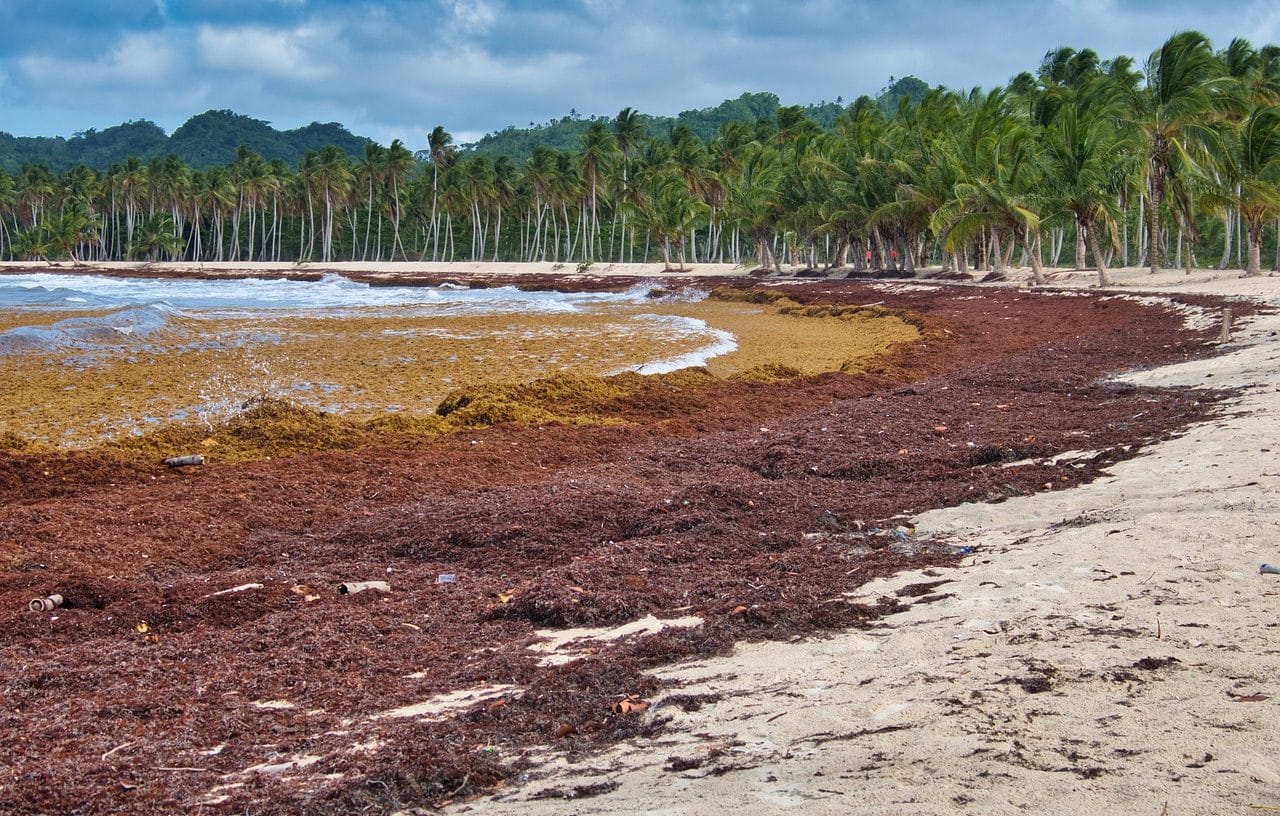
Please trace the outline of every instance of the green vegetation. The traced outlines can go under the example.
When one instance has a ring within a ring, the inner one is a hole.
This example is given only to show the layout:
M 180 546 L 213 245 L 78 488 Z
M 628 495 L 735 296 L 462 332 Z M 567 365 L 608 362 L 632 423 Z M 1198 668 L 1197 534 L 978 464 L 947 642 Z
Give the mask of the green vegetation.
M 863 96 L 843 111 L 836 105 L 779 107 L 771 94 L 753 94 L 664 122 L 625 108 L 614 120 L 568 118 L 539 133 L 506 131 L 509 147 L 491 155 L 498 138 L 464 151 L 437 125 L 416 157 L 397 141 L 387 149 L 367 142 L 354 160 L 340 145 L 306 151 L 295 166 L 240 144 L 226 164 L 195 170 L 180 156 L 126 160 L 102 172 L 79 166 L 59 174 L 38 163 L 0 177 L 0 257 L 99 259 L 128 257 L 227 260 L 524 260 L 566 264 L 663 259 L 669 266 L 712 262 L 817 268 L 892 269 L 908 274 L 929 263 L 962 275 L 975 268 L 999 273 L 1016 258 L 1043 281 L 1043 265 L 1095 267 L 1102 282 L 1113 265 L 1236 265 L 1258 275 L 1280 228 L 1280 46 L 1256 48 L 1239 38 L 1218 52 L 1203 34 L 1185 31 L 1173 36 L 1138 68 L 1129 56 L 1103 60 L 1093 50 L 1058 49 L 999 89 L 961 93 L 898 79 L 876 101 Z M 141 139 L 148 129 L 125 125 Z
M 669 139 L 679 126 L 706 143 L 714 140 L 728 123 L 744 123 L 755 127 L 754 134 L 767 139 L 772 133 L 781 104 L 776 94 L 764 93 L 744 93 L 736 99 L 724 101 L 717 106 L 682 112 L 675 117 L 634 114 L 640 133 L 655 139 Z M 527 128 L 510 127 L 485 136 L 473 145 L 463 145 L 463 152 L 492 159 L 505 156 L 518 163 L 528 159 L 537 145 L 564 151 L 576 151 L 593 124 L 610 124 L 611 120 L 605 117 L 583 118 L 572 113 L 539 126 L 531 122 Z M 897 110 L 899 100 L 905 97 L 917 103 L 929 87 L 913 76 L 899 80 L 892 79 L 877 101 L 889 115 Z M 844 110 L 843 100 L 808 105 L 802 109 L 806 117 L 824 129 L 829 129 Z
M 0 170 L 14 175 L 27 165 L 43 165 L 54 173 L 63 173 L 81 165 L 102 172 L 133 157 L 145 162 L 172 154 L 192 169 L 203 170 L 231 163 L 240 144 L 247 145 L 270 161 L 278 160 L 295 167 L 306 153 L 333 144 L 350 157 L 359 157 L 369 140 L 355 136 L 337 123 L 315 123 L 294 130 L 278 131 L 265 122 L 223 110 L 211 110 L 193 117 L 168 137 L 159 126 L 147 121 L 129 122 L 99 131 L 91 129 L 67 139 L 59 137 L 16 137 L 0 132 Z

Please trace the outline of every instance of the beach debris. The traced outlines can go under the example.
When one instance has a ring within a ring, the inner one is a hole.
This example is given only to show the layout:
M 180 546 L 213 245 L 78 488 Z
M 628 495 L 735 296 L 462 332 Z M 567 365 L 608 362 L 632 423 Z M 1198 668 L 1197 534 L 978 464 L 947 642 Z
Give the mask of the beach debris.
M 62 595 L 58 594 L 52 594 L 44 598 L 37 598 L 30 601 L 28 607 L 30 611 L 38 613 L 43 612 L 49 612 L 63 605 L 64 599 Z
M 291 591 L 298 595 L 302 595 L 305 602 L 311 602 L 319 600 L 320 596 L 313 588 L 308 585 L 302 584 L 296 584 L 291 587 Z
M 1273 574 L 1280 575 L 1280 568 L 1270 563 L 1264 563 L 1260 565 L 1259 574 Z
M 449 584 L 453 584 L 457 582 L 457 573 L 442 573 L 437 576 L 436 581 L 436 585 Z
M 256 589 L 260 589 L 265 586 L 261 583 L 247 583 L 235 587 L 211 593 L 205 596 L 206 598 L 243 592 Z
M 189 466 L 196 466 L 203 465 L 205 460 L 204 456 L 200 454 L 192 454 L 167 458 L 163 460 L 163 464 L 171 468 L 175 468 Z
M 363 582 L 346 582 L 339 584 L 337 591 L 339 595 L 351 595 L 370 590 L 389 593 L 392 589 L 386 581 L 365 581 Z
M 642 713 L 649 707 L 649 703 L 643 700 L 637 695 L 631 694 L 612 705 L 612 712 L 619 714 L 626 715 Z

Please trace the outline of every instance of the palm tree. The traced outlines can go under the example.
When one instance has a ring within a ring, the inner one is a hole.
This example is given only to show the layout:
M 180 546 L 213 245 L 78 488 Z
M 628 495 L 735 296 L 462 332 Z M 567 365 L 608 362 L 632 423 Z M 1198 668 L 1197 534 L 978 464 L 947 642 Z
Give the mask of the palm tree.
M 1003 91 L 995 90 L 984 96 L 973 94 L 969 102 L 973 106 L 965 131 L 957 141 L 954 159 L 962 169 L 960 180 L 955 184 L 953 198 L 936 211 L 930 221 L 934 231 L 944 238 L 946 248 L 952 252 L 959 245 L 975 239 L 989 240 L 988 255 L 993 273 L 1003 273 L 1005 251 L 1001 240 L 1008 234 L 1025 242 L 1040 226 L 1039 210 L 1044 206 L 1037 191 L 1040 176 L 1031 132 L 1008 113 Z
M 146 168 L 137 157 L 128 157 L 115 178 L 115 182 L 124 205 L 126 227 L 124 237 L 124 247 L 127 248 L 132 242 L 133 229 L 138 215 L 138 202 L 147 181 L 147 175 Z
M 657 178 L 644 216 L 649 228 L 662 242 L 662 251 L 665 270 L 670 271 L 673 246 L 678 258 L 681 271 L 685 266 L 685 242 L 699 220 L 707 211 L 707 204 L 690 192 L 684 179 L 680 175 L 668 174 Z
M 591 219 L 587 242 L 584 248 L 586 256 L 590 261 L 596 259 L 595 242 L 600 229 L 597 208 L 597 195 L 602 177 L 608 173 L 616 162 L 620 152 L 617 142 L 603 123 L 598 121 L 592 123 L 582 138 L 583 151 L 581 155 L 580 172 L 584 183 L 589 190 Z
M 387 150 L 382 167 L 386 177 L 391 184 L 390 203 L 392 209 L 393 233 L 392 260 L 398 246 L 402 258 L 407 261 L 407 256 L 401 243 L 400 232 L 401 212 L 400 183 L 414 171 L 416 164 L 414 156 L 399 139 L 394 139 Z
M 328 262 L 334 260 L 335 213 L 351 189 L 354 177 L 345 154 L 334 145 L 326 145 L 315 157 L 310 169 L 311 190 L 322 197 L 324 204 L 321 239 L 321 261 Z
M 176 233 L 172 216 L 166 212 L 158 212 L 141 222 L 135 234 L 135 240 L 130 246 L 130 256 L 134 258 L 144 257 L 147 261 L 153 261 L 176 257 L 182 250 L 182 240 Z
M 1228 131 L 1216 156 L 1223 181 L 1213 199 L 1238 211 L 1246 227 L 1249 249 L 1246 275 L 1260 277 L 1262 236 L 1265 220 L 1280 215 L 1280 108 L 1273 106 L 1261 106 L 1253 109 L 1243 121 Z
M 11 243 L 12 239 L 10 229 L 5 220 L 6 216 L 13 219 L 14 229 L 17 225 L 16 209 L 18 200 L 17 187 L 12 177 L 0 169 L 0 258 L 5 257 L 5 243 Z
M 545 259 L 548 242 L 546 236 L 549 228 L 547 214 L 550 207 L 550 196 L 555 174 L 556 158 L 554 151 L 544 145 L 535 145 L 531 155 L 525 164 L 525 178 L 532 194 L 529 214 L 526 220 L 531 236 L 525 261 Z
M 620 186 L 623 198 L 626 198 L 629 185 L 629 167 L 632 156 L 644 136 L 644 126 L 638 114 L 629 106 L 621 110 L 614 121 L 613 132 L 621 157 L 622 182 Z M 619 243 L 619 262 L 623 262 L 626 243 L 628 207 L 620 207 L 622 218 L 622 239 Z
M 375 187 L 380 186 L 385 170 L 387 149 L 370 141 L 365 146 L 363 159 L 354 168 L 356 180 L 366 190 L 366 222 L 362 253 L 362 260 L 367 259 L 372 230 Z M 381 260 L 381 215 L 379 215 L 379 230 L 378 243 L 374 256 L 374 261 Z
M 492 165 L 484 156 L 476 156 L 458 165 L 458 174 L 462 189 L 465 193 L 469 210 L 472 230 L 471 241 L 470 260 L 477 261 L 481 259 L 485 242 L 482 214 L 487 210 L 493 194 L 494 176 Z
M 1095 80 L 1087 90 L 1059 110 L 1043 132 L 1046 194 L 1051 202 L 1050 207 L 1068 214 L 1088 239 L 1101 286 L 1111 285 L 1097 232 L 1104 230 L 1113 246 L 1117 243 L 1118 222 L 1122 217 L 1119 207 L 1120 194 L 1131 173 L 1126 160 L 1135 157 L 1134 141 L 1129 132 L 1117 128 L 1109 85 L 1105 80 Z M 1037 273 L 1037 283 L 1043 283 L 1042 276 Z
M 496 224 L 494 229 L 493 254 L 492 260 L 496 263 L 499 259 L 499 250 L 504 210 L 515 203 L 517 194 L 517 169 L 507 156 L 499 156 L 494 162 L 490 199 L 496 214 Z
M 754 242 L 757 261 L 761 267 L 771 267 L 780 274 L 780 264 L 771 247 L 771 240 L 782 214 L 778 201 L 778 191 L 782 181 L 781 162 L 777 150 L 771 146 L 765 146 L 753 142 L 744 153 L 741 172 L 728 180 L 725 207 L 726 219 Z
M 1214 138 L 1212 115 L 1223 100 L 1222 92 L 1227 83 L 1222 66 L 1212 51 L 1208 38 L 1198 31 L 1176 33 L 1149 57 L 1145 66 L 1146 87 L 1131 94 L 1129 120 L 1143 139 L 1146 161 L 1148 256 L 1150 271 L 1154 274 L 1161 267 L 1160 212 L 1172 175 L 1182 170 L 1190 171 L 1196 164 L 1194 154 Z
M 451 162 L 453 155 L 452 136 L 441 125 L 437 125 L 428 136 L 429 150 L 429 159 L 433 166 L 432 185 L 431 225 L 433 248 L 432 260 L 438 260 L 439 240 L 439 218 L 438 203 L 439 175 L 442 170 L 447 168 Z

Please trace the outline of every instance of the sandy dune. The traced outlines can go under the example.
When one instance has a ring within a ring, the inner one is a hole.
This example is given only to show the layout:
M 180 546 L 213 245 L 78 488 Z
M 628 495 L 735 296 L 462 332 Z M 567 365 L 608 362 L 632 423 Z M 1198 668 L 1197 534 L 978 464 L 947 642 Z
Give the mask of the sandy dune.
M 457 809 L 483 813 L 803 813 L 809 814 L 1076 813 L 1203 814 L 1280 810 L 1280 755 L 1274 748 L 1280 720 L 1279 576 L 1259 574 L 1260 562 L 1280 562 L 1280 316 L 1263 314 L 1238 330 L 1228 356 L 1127 375 L 1136 384 L 1239 387 L 1217 419 L 1112 468 L 1110 476 L 1081 488 L 930 512 L 919 518 L 920 532 L 951 536 L 976 548 L 959 569 L 908 574 L 860 588 L 859 595 L 873 599 L 909 584 L 935 580 L 945 597 L 891 618 L 891 627 L 795 643 L 744 644 L 728 658 L 675 667 L 662 673 L 686 694 L 717 693 L 721 699 L 684 713 L 658 742 L 636 742 L 569 766 L 561 759 L 535 772 L 527 785 Z M 1229 294 L 1280 306 L 1280 278 L 1240 279 L 1238 273 L 1148 274 L 1133 269 L 1122 274 L 1123 288 Z M 1087 276 L 1061 274 L 1067 285 L 1089 285 Z M 569 800 L 535 798 L 551 790 Z

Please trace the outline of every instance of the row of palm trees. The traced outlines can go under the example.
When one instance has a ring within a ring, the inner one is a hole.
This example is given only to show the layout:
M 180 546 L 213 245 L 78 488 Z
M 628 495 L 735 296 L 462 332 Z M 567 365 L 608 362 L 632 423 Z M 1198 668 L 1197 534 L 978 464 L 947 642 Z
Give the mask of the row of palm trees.
M 1036 72 L 1019 74 L 1004 87 L 965 94 L 938 89 L 887 118 L 864 96 L 824 132 L 797 107 L 781 108 L 773 121 L 727 123 L 709 143 L 679 125 L 663 138 L 652 137 L 630 107 L 610 122 L 593 122 L 576 154 L 538 146 L 523 164 L 459 152 L 442 126 L 428 134 L 428 149 L 414 156 L 399 140 L 385 148 L 371 143 L 355 161 L 332 147 L 307 155 L 296 169 L 268 161 L 244 146 L 229 165 L 196 172 L 172 156 L 147 163 L 132 159 L 103 173 L 80 167 L 58 177 L 36 165 L 13 177 L 0 173 L 0 258 L 255 260 L 287 261 L 512 260 L 588 264 L 599 261 L 726 262 L 774 267 L 896 267 L 909 272 L 935 262 L 959 274 L 978 268 L 1001 272 L 1015 257 L 1042 281 L 1044 265 L 1095 267 L 1103 284 L 1112 265 L 1212 264 L 1238 264 L 1260 275 L 1264 240 L 1273 240 L 1280 260 L 1280 48 L 1234 40 L 1220 52 L 1198 31 L 1173 35 L 1138 68 L 1128 56 L 1103 61 L 1091 49 L 1050 51 Z

